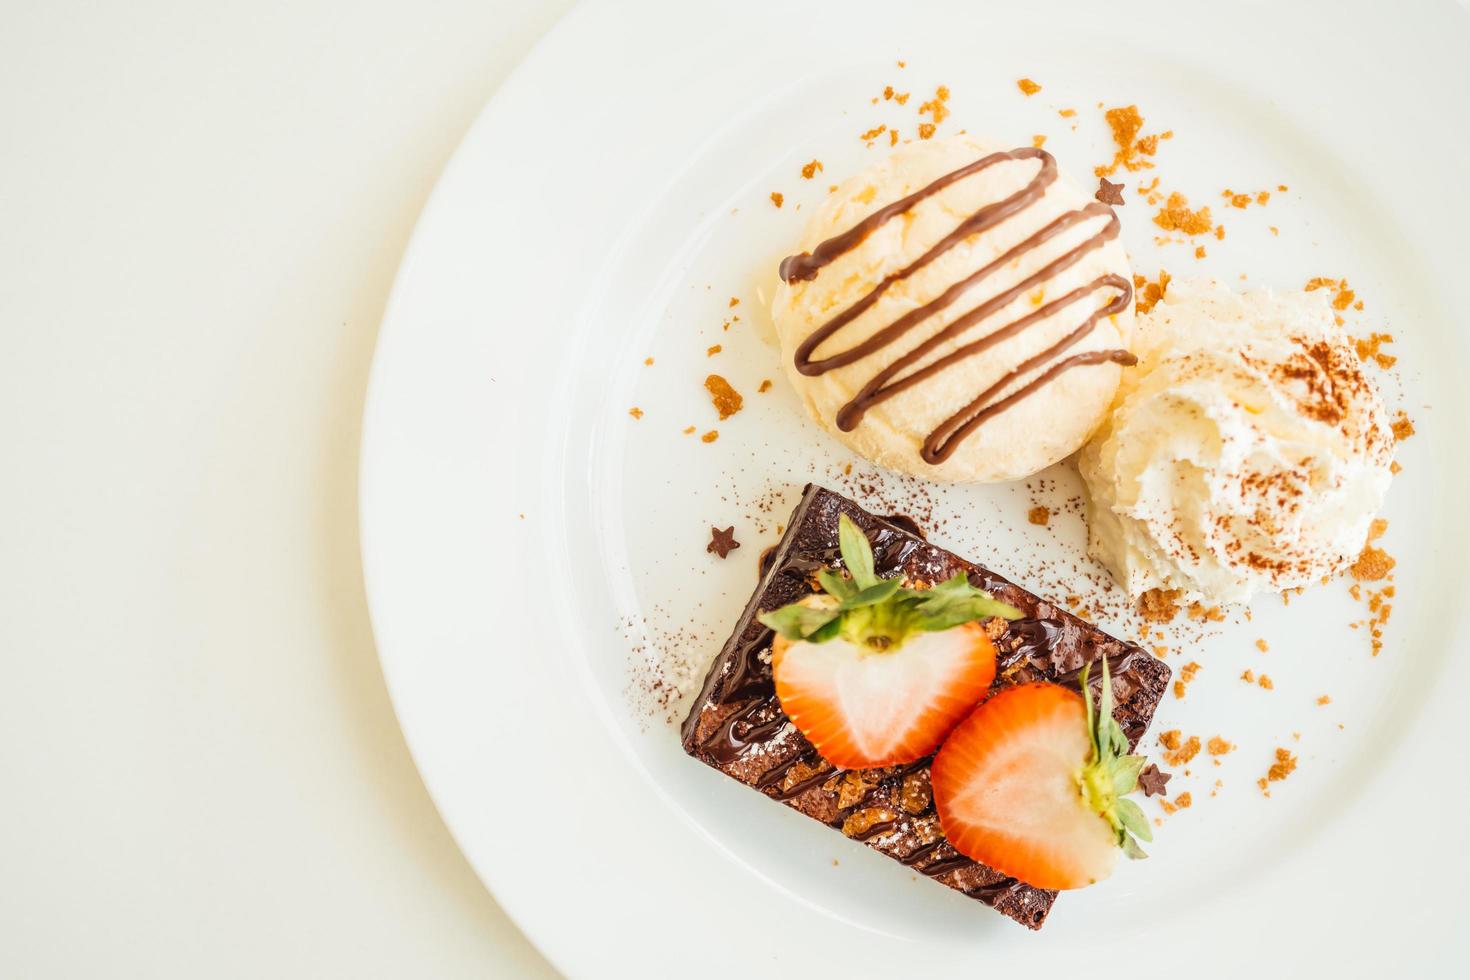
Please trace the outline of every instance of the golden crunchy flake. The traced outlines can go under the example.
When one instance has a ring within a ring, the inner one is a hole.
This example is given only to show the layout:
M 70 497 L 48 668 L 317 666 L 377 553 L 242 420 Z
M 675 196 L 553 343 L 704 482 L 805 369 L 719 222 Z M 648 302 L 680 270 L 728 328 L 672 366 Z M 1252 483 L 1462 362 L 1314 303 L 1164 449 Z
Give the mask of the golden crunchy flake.
M 711 397 L 712 403 L 719 415 L 719 419 L 722 421 L 739 412 L 743 406 L 743 398 L 724 377 L 716 374 L 709 374 L 705 380 L 704 385 Z
M 1170 194 L 1164 207 L 1157 212 L 1153 219 L 1154 223 L 1166 231 L 1178 231 L 1190 236 L 1210 233 L 1214 227 L 1209 206 L 1205 206 L 1195 210 L 1188 208 L 1188 199 L 1182 194 L 1175 192 Z

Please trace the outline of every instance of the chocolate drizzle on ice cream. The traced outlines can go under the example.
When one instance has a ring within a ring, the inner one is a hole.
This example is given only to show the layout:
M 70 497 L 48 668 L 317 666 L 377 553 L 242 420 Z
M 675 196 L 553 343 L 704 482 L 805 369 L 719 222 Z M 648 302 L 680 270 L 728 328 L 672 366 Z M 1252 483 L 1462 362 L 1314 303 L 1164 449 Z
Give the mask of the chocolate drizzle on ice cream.
M 788 283 L 814 280 L 821 270 L 858 246 L 884 224 L 907 213 L 925 199 L 966 178 L 1000 165 L 1037 160 L 1040 164 L 1034 176 L 1017 191 L 980 207 L 912 262 L 886 276 L 853 303 L 814 329 L 796 349 L 793 363 L 800 374 L 814 377 L 860 360 L 902 340 L 910 331 L 953 304 L 971 289 L 1074 226 L 1096 219 L 1107 219 L 1101 228 L 1027 277 L 983 301 L 879 370 L 836 414 L 836 426 L 846 433 L 853 430 L 871 407 L 997 345 L 1102 290 L 1113 290 L 1115 295 L 1054 344 L 1029 357 L 935 427 L 924 440 L 920 455 L 930 465 L 944 462 L 973 430 L 1073 368 L 1109 363 L 1127 366 L 1136 362 L 1132 354 L 1123 349 L 1093 350 L 1067 356 L 1065 352 L 1087 336 L 1102 318 L 1127 311 L 1132 299 L 1131 282 L 1116 273 L 1103 275 L 964 345 L 945 351 L 967 331 L 1034 289 L 1043 290 L 1055 277 L 1118 236 L 1120 224 L 1111 208 L 1098 202 L 1065 212 L 985 265 L 944 289 L 937 297 L 905 313 L 863 341 L 836 353 L 817 358 L 816 349 L 877 303 L 891 286 L 914 275 L 960 242 L 994 228 L 1040 201 L 1058 176 L 1056 159 L 1040 148 L 1023 148 L 989 154 L 942 176 L 917 191 L 875 211 L 844 232 L 780 263 L 780 276 Z M 925 357 L 938 351 L 937 357 L 925 364 Z

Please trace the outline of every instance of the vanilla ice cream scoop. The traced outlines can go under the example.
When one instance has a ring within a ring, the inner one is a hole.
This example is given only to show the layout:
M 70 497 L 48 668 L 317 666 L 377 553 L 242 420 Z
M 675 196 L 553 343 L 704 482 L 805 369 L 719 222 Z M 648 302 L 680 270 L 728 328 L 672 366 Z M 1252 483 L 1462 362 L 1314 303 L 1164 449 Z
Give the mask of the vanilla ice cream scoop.
M 1130 271 L 1112 208 L 1093 200 L 1060 174 L 1054 158 L 1040 149 L 999 150 L 970 136 L 912 143 L 837 188 L 813 217 L 800 242 L 800 252 L 783 261 L 772 312 L 788 375 L 813 416 L 854 450 L 879 464 L 933 480 L 988 482 L 1022 478 L 1074 452 L 1102 421 L 1126 364 L 1133 315 Z
M 1256 593 L 1304 586 L 1341 571 L 1359 554 L 1389 485 L 1394 440 L 1381 395 L 1365 373 L 1344 330 L 1336 324 L 1324 293 L 1235 293 L 1212 280 L 1170 283 L 1165 298 L 1139 320 L 1133 345 L 1140 362 L 1124 378 L 1113 413 L 1078 458 L 1087 489 L 1091 554 L 1104 563 L 1132 597 L 1154 588 L 1182 590 L 1185 598 L 1223 602 L 1246 601 Z

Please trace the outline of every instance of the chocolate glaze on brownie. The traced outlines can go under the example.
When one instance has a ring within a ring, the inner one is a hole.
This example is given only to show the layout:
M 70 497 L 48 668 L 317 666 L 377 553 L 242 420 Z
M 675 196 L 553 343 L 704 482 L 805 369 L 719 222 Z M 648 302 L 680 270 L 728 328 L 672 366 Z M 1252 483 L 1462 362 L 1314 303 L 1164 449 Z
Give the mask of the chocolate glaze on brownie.
M 775 551 L 764 560 L 761 583 L 711 668 L 681 732 L 684 749 L 695 758 L 939 882 L 987 904 L 1032 929 L 1042 926 L 1057 892 L 1034 888 L 959 854 L 941 835 L 929 788 L 929 758 L 904 766 L 848 772 L 831 767 L 789 721 L 777 701 L 769 662 L 772 633 L 755 618 L 810 593 L 819 568 L 842 565 L 837 541 L 839 515 L 846 513 L 868 535 L 880 576 L 901 574 L 912 582 L 935 583 L 964 570 L 972 583 L 1024 612 L 1025 618 L 1010 623 L 997 619 L 986 624 L 999 653 L 996 688 L 1038 679 L 1076 685 L 1082 666 L 1108 657 L 1116 702 L 1115 716 L 1133 745 L 1137 744 L 1169 682 L 1171 669 L 1138 646 L 1115 638 L 984 568 L 927 543 L 921 536 L 871 514 L 837 493 L 809 485 Z

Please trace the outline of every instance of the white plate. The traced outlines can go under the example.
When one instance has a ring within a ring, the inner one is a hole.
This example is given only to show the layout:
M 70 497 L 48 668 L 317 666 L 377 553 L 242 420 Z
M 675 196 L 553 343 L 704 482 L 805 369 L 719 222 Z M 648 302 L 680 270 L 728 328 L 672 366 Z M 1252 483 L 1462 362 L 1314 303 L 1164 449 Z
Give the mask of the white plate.
M 392 697 L 425 782 L 471 863 L 532 938 L 566 973 L 582 976 L 817 972 L 824 977 L 1027 966 L 1030 975 L 1177 967 L 1208 976 L 1250 970 L 1438 970 L 1466 950 L 1460 890 L 1470 868 L 1459 834 L 1467 807 L 1461 700 L 1470 689 L 1465 612 L 1466 338 L 1455 322 L 1467 265 L 1465 16 L 1452 5 L 1198 5 L 891 3 L 701 5 L 654 2 L 580 7 L 540 44 L 487 108 L 442 179 L 404 261 L 382 332 L 365 424 L 361 496 L 365 567 L 376 635 Z M 684 706 L 650 701 L 650 670 L 704 669 L 754 585 L 756 558 L 809 478 L 850 490 L 872 505 L 932 503 L 938 540 L 1054 595 L 1076 588 L 1082 520 L 1066 512 L 1045 532 L 1024 520 L 1033 497 L 1058 504 L 1076 487 L 1065 465 L 1046 475 L 1058 486 L 925 489 L 873 473 L 805 419 L 761 333 L 759 292 L 826 185 L 881 154 L 856 136 L 881 121 L 917 125 L 916 105 L 944 83 L 953 91 L 947 123 L 1021 145 L 1040 132 L 1066 168 L 1081 174 L 1112 155 L 1098 103 L 1141 106 L 1151 131 L 1175 130 L 1157 156 L 1162 183 L 1222 212 L 1230 233 L 1199 262 L 1184 245 L 1158 246 L 1131 174 L 1123 232 L 1138 271 L 1204 272 L 1294 290 L 1312 276 L 1347 277 L 1367 306 L 1350 325 L 1394 332 L 1402 387 L 1389 389 L 1417 423 L 1387 509 L 1398 591 L 1384 655 L 1373 659 L 1343 582 L 1316 589 L 1286 607 L 1270 598 L 1170 659 L 1204 664 L 1186 699 L 1167 698 L 1154 725 L 1237 743 L 1217 768 L 1202 755 L 1170 791 L 1191 789 L 1196 805 L 1165 820 L 1152 856 L 1101 886 L 1061 898 L 1044 932 L 1033 934 L 685 758 L 667 718 Z M 716 369 L 746 394 L 747 410 L 718 425 L 700 383 Z M 1300 756 L 1300 769 L 1265 797 L 1254 786 L 1280 744 Z M 1285 185 L 1265 209 L 1224 210 L 1219 191 Z M 709 524 L 734 524 L 744 547 L 723 563 L 703 551 Z M 889 83 L 915 94 L 907 106 L 868 101 Z M 1236 679 L 1248 667 L 1274 677 L 1271 693 Z M 797 174 L 814 157 L 826 168 L 813 182 Z M 1021 76 L 1045 85 L 1032 99 L 1016 89 Z M 680 431 L 720 429 L 712 445 Z

